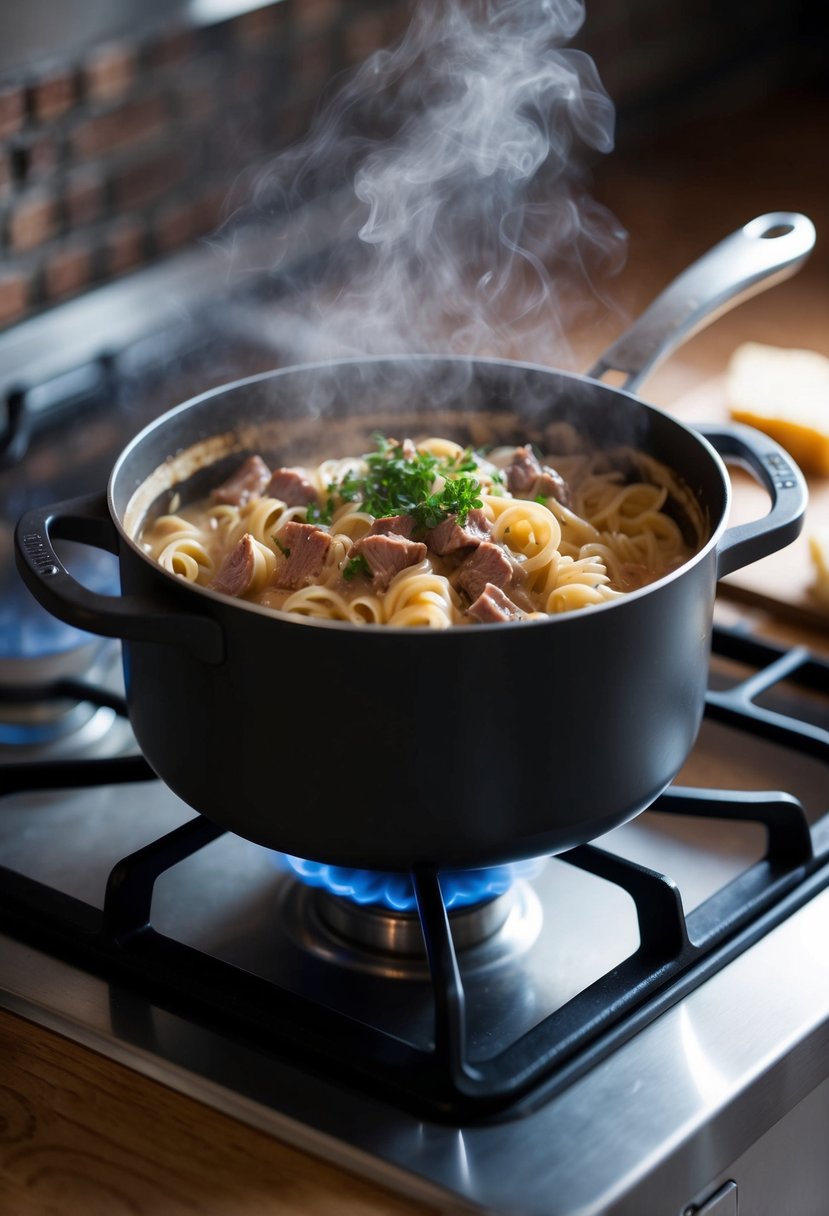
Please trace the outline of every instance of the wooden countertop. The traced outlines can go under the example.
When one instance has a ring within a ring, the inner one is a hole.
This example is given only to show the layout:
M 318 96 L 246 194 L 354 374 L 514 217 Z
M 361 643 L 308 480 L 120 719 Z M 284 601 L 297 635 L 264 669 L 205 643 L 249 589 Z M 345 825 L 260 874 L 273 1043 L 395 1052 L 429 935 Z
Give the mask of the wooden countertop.
M 0 1013 L 0 1211 L 5 1216 L 195 1216 L 396 1216 L 411 1216 L 433 1210 L 397 1197 L 371 1183 L 360 1180 L 239 1123 L 134 1072 L 9 1013 Z
M 0 1012 L 0 1211 L 15 1216 L 120 1216 L 182 1216 L 198 1212 L 207 1216 L 335 1213 L 339 1216 L 410 1216 L 429 1210 L 275 1141 L 131 1071 L 10 1014 Z M 824 152 L 829 131 L 829 100 L 779 98 L 761 112 L 704 122 L 652 147 L 611 157 L 599 180 L 598 192 L 632 234 L 627 269 L 613 288 L 620 307 L 632 317 L 693 258 L 754 215 L 781 209 L 804 211 L 815 220 L 820 234 L 829 233 L 829 168 Z M 743 306 L 694 339 L 647 383 L 648 400 L 679 408 L 723 372 L 732 349 L 744 339 L 811 347 L 829 355 L 829 240 L 823 235 L 812 261 L 798 276 Z M 605 325 L 596 327 L 594 354 L 613 336 Z M 825 635 L 813 635 L 822 648 Z

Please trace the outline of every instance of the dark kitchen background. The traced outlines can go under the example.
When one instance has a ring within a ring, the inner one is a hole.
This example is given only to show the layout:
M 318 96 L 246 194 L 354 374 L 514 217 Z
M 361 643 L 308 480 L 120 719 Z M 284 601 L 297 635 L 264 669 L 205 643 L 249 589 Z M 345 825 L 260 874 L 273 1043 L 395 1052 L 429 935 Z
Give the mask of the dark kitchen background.
M 331 80 L 399 36 L 410 16 L 405 0 L 284 0 L 262 4 L 247 0 L 62 0 L 30 0 L 3 4 L 0 27 L 0 326 L 7 326 L 207 236 L 231 214 L 250 167 L 300 137 Z M 617 149 L 612 158 L 614 184 L 626 161 L 650 157 L 648 173 L 680 190 L 697 175 L 711 189 L 739 145 L 753 144 L 750 173 L 764 191 L 798 171 L 825 190 L 827 117 L 827 10 L 821 0 L 784 3 L 779 0 L 592 0 L 576 45 L 591 53 L 617 110 Z M 618 196 L 609 200 L 637 234 L 621 182 Z M 681 159 L 672 136 L 681 126 L 689 131 Z M 723 232 L 729 227 L 728 200 L 719 195 Z

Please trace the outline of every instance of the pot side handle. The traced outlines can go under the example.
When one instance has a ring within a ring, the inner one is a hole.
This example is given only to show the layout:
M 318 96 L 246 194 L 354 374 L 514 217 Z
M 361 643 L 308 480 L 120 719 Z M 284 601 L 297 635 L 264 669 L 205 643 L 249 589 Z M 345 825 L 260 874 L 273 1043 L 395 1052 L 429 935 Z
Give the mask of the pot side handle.
M 21 577 L 40 604 L 58 618 L 83 631 L 134 641 L 167 644 L 183 649 L 197 659 L 208 664 L 219 664 L 224 658 L 223 632 L 218 622 L 206 616 L 161 610 L 157 603 L 134 596 L 110 596 L 91 591 L 75 579 L 63 565 L 53 546 L 53 539 L 71 540 L 118 554 L 119 536 L 110 516 L 105 494 L 95 494 L 28 511 L 20 520 L 15 531 L 15 558 Z
M 610 371 L 623 372 L 627 377 L 621 386 L 627 391 L 635 393 L 647 375 L 677 347 L 722 314 L 756 294 L 792 276 L 811 254 L 816 238 L 814 224 L 805 215 L 788 212 L 774 212 L 755 218 L 717 244 L 672 281 L 630 328 L 606 350 L 588 374 L 597 380 Z
M 724 460 L 739 464 L 750 472 L 770 494 L 771 504 L 768 514 L 750 522 L 732 526 L 724 532 L 717 550 L 717 579 L 721 578 L 782 548 L 794 541 L 800 533 L 808 501 L 808 489 L 802 473 L 785 450 L 763 433 L 752 428 L 736 424 L 694 424 L 694 429 L 707 439 Z

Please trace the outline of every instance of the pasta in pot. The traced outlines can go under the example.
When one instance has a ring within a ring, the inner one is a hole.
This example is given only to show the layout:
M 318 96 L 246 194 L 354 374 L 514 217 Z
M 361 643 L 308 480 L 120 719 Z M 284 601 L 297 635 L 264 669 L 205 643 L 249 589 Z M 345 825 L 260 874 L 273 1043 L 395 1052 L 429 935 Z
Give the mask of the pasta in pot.
M 676 519 L 689 495 L 664 465 L 628 448 L 602 453 L 540 457 L 528 446 L 499 447 L 485 455 L 438 436 L 415 443 L 378 437 L 377 450 L 359 458 L 327 459 L 315 467 L 269 469 L 258 455 L 251 457 L 209 498 L 159 516 L 146 525 L 139 539 L 146 553 L 171 573 L 187 581 L 272 609 L 302 617 L 370 625 L 440 629 L 467 624 L 528 620 L 604 604 L 663 577 L 691 558 L 703 536 L 690 539 Z

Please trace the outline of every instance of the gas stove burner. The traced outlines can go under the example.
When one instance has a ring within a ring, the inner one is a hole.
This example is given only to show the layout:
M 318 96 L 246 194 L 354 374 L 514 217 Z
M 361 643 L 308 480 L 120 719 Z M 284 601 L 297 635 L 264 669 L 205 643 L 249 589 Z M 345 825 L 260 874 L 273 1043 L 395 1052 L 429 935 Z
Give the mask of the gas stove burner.
M 292 880 L 284 889 L 282 913 L 285 930 L 302 949 L 339 968 L 390 978 L 425 981 L 430 975 L 419 914 L 414 910 L 405 911 L 377 905 L 362 904 Z M 447 910 L 452 938 L 465 974 L 515 962 L 536 941 L 541 930 L 543 918 L 540 900 L 529 883 L 519 878 L 503 893 L 474 904 Z
M 279 868 L 284 867 L 301 882 L 291 884 L 293 909 L 289 914 L 295 936 L 303 946 L 319 956 L 357 970 L 422 978 L 428 971 L 422 928 L 411 877 L 406 874 L 334 866 L 276 853 L 272 857 Z M 544 857 L 472 870 L 448 870 L 440 874 L 441 897 L 449 918 L 455 949 L 467 953 L 467 963 L 479 967 L 517 955 L 537 937 L 541 923 L 540 907 L 525 879 L 536 877 L 548 862 Z
M 105 753 L 118 724 L 124 717 L 119 647 L 95 639 L 71 651 L 16 660 L 0 660 L 0 757 L 5 760 L 40 758 L 44 760 L 63 759 L 72 756 L 97 756 Z M 121 749 L 122 741 L 118 740 L 110 749 L 113 753 Z
M 321 890 L 316 895 L 315 905 L 320 919 L 334 934 L 359 947 L 395 956 L 424 956 L 424 944 L 420 918 L 416 911 L 405 911 L 374 905 L 361 905 Z M 512 908 L 514 896 L 511 889 L 501 895 L 448 912 L 455 949 L 464 950 L 480 944 L 502 928 Z
M 48 697 L 33 703 L 14 703 L 6 699 L 5 690 L 0 689 L 0 745 L 6 758 L 7 749 L 25 751 L 42 750 L 52 756 L 58 751 L 76 750 L 80 753 L 85 752 L 91 744 L 96 743 L 107 733 L 113 724 L 116 715 L 112 710 L 62 697 Z
M 13 682 L 40 684 L 69 675 L 87 674 L 102 644 L 102 640 L 67 624 L 47 611 L 36 601 L 20 578 L 11 557 L 12 543 L 10 524 L 1 524 L 0 529 L 0 679 L 4 684 Z M 56 543 L 61 557 L 75 577 L 90 590 L 107 595 L 117 595 L 120 586 L 116 559 L 112 554 L 62 541 Z M 16 516 L 22 512 L 25 503 L 16 501 L 12 504 L 0 498 L 6 510 Z

